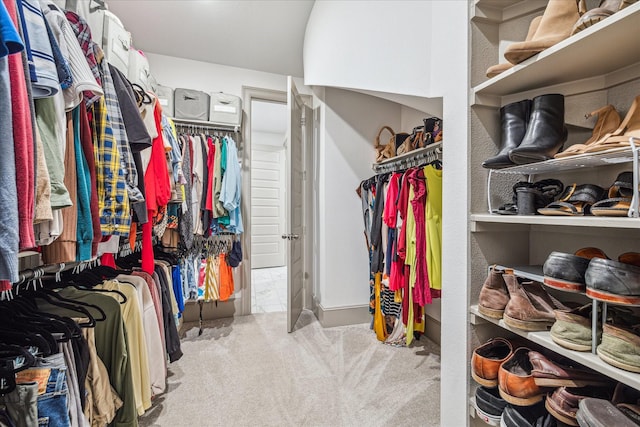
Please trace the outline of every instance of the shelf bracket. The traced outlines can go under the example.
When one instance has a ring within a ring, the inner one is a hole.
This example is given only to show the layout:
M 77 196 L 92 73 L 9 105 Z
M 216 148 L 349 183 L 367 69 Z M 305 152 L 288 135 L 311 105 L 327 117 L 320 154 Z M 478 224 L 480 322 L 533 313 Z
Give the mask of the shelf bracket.
M 488 213 L 491 214 L 493 213 L 492 207 L 491 196 L 492 193 L 491 188 L 491 183 L 492 179 L 493 169 L 489 169 L 489 171 L 487 181 L 487 199 Z

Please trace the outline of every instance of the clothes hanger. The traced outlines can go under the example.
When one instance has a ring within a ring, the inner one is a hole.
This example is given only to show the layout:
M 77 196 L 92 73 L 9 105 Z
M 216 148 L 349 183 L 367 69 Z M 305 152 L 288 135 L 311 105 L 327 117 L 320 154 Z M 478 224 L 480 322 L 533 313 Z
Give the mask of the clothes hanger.
M 16 345 L 0 344 L 0 394 L 5 395 L 12 392 L 16 387 L 16 373 L 17 373 L 35 365 L 35 357 L 28 351 L 21 347 Z

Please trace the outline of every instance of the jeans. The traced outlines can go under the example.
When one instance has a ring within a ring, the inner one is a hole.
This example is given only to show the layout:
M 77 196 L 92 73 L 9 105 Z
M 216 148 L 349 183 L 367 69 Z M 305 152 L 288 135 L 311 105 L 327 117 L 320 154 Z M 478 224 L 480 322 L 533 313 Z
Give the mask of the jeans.
M 69 427 L 70 423 L 68 403 L 69 390 L 68 390 L 66 374 L 67 370 L 62 352 L 38 360 L 36 369 L 49 368 L 50 372 L 44 393 L 38 395 L 37 403 L 38 413 L 38 427 Z
M 29 382 L 25 383 L 17 384 L 16 389 L 10 393 L 0 397 L 0 406 L 8 415 L 16 427 L 38 427 L 38 421 L 37 399 L 38 389 L 38 382 Z

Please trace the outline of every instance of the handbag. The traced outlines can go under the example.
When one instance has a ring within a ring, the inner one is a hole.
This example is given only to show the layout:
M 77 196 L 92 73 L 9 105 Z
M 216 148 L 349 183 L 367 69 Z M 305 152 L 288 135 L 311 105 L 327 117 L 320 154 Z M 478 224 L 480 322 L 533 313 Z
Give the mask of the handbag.
M 425 131 L 431 135 L 431 142 L 428 143 L 437 142 L 441 141 L 443 136 L 442 133 L 442 119 L 435 117 L 432 117 L 423 119 Z
M 378 163 L 387 159 L 393 158 L 397 154 L 397 150 L 410 135 L 407 133 L 395 133 L 391 127 L 387 126 L 383 126 L 379 131 L 375 139 L 376 161 Z M 384 145 L 380 143 L 380 138 L 384 130 L 387 130 L 391 135 L 388 143 Z
M 419 148 L 424 148 L 427 144 L 427 142 L 432 136 L 424 131 L 424 126 L 416 126 L 412 132 L 397 149 L 395 154 L 400 155 L 412 151 Z

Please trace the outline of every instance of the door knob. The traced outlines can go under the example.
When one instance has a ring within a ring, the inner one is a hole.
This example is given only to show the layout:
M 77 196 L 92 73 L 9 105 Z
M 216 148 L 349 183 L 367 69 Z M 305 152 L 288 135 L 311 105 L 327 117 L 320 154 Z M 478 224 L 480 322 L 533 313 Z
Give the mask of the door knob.
M 280 237 L 282 237 L 282 239 L 291 240 L 295 240 L 299 239 L 300 236 L 297 234 L 284 234 Z

